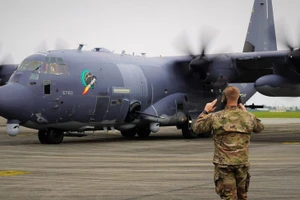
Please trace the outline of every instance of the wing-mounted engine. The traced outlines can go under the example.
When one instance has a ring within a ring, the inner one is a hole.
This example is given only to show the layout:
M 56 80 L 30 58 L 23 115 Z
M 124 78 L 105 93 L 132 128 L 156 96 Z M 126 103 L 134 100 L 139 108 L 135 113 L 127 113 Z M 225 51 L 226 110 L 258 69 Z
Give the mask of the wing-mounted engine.
M 209 57 L 202 55 L 198 57 L 191 61 L 190 66 L 189 64 L 190 69 L 197 73 L 200 80 L 205 83 L 219 83 L 223 84 L 229 82 L 238 75 L 236 69 L 233 64 L 232 60 L 230 56 L 224 54 L 224 55 L 213 56 Z
M 282 38 L 283 41 L 281 43 L 289 50 L 285 53 L 284 58 L 285 59 L 280 62 L 277 62 L 273 69 L 273 74 L 282 76 L 283 77 L 289 81 L 300 83 L 300 46 L 299 39 L 296 45 L 293 41 L 292 43 L 291 37 L 285 34 L 284 34 Z M 283 79 L 279 80 L 282 81 Z
M 300 96 L 300 49 L 296 49 L 288 45 L 290 51 L 284 54 L 284 59 L 276 63 L 273 68 L 273 74 L 267 75 L 261 77 L 255 81 L 255 87 L 258 92 L 264 95 L 269 96 L 291 97 L 295 97 Z
M 5 85 L 8 81 L 10 77 L 16 69 L 17 69 L 18 65 L 12 64 L 3 64 L 5 65 L 0 65 L 0 86 Z
M 11 54 L 6 55 L 4 58 L 0 60 L 0 86 L 5 85 L 9 79 L 10 77 L 17 68 L 19 66 L 15 64 L 10 64 L 8 63 L 13 63 L 13 60 Z
M 182 70 L 182 74 L 187 74 L 189 78 L 192 76 L 197 78 L 203 83 L 213 84 L 215 85 L 219 83 L 223 85 L 223 84 L 228 82 L 234 78 L 238 75 L 238 73 L 232 59 L 229 55 L 225 54 L 218 54 L 212 55 L 214 54 L 208 55 L 206 54 L 209 44 L 213 38 L 216 34 L 216 30 L 207 27 L 202 30 L 202 37 L 200 37 L 201 45 L 199 45 L 201 54 L 194 54 L 191 49 L 188 45 L 187 38 L 185 37 L 179 40 L 184 42 L 180 45 L 181 51 L 185 53 L 188 57 L 175 62 L 175 65 L 180 67 L 185 69 Z M 188 71 L 184 73 L 184 70 Z

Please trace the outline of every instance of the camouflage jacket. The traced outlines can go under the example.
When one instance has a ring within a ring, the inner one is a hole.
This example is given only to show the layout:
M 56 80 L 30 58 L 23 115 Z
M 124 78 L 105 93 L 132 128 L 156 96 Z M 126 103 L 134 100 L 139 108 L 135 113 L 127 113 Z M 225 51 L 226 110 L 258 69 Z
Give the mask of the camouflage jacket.
M 264 126 L 259 119 L 258 119 L 251 113 L 243 111 L 236 107 L 231 108 L 226 108 L 218 112 L 207 114 L 209 115 L 200 114 L 193 126 L 193 131 L 196 133 L 205 133 L 213 131 L 213 136 L 215 148 L 214 153 L 214 157 L 213 162 L 217 164 L 231 165 L 248 164 L 248 150 L 250 142 L 250 136 L 252 132 L 257 133 L 261 132 L 264 128 Z

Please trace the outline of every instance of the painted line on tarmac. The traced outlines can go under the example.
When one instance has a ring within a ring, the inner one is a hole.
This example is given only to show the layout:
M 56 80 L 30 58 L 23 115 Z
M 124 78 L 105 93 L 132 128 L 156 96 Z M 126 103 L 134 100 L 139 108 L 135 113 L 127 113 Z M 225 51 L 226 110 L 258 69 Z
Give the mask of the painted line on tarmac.
M 289 145 L 300 145 L 300 142 L 282 142 L 282 144 Z
M 6 177 L 11 176 L 15 176 L 22 175 L 31 174 L 31 172 L 25 171 L 11 170 L 4 170 L 0 171 L 0 176 L 4 176 Z

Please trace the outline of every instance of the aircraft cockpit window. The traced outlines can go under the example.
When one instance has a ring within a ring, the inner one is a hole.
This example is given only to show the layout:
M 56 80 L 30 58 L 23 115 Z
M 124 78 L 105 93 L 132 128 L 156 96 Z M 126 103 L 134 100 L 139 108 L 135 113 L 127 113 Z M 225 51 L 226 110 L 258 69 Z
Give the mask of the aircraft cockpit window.
M 65 65 L 65 64 L 62 58 L 57 58 L 57 62 L 59 65 L 63 64 L 61 65 Z
M 43 63 L 40 61 L 31 61 L 29 67 L 28 65 L 28 70 L 32 71 L 37 70 L 41 67 Z
M 30 64 L 30 61 L 26 61 L 26 60 L 22 62 L 21 65 L 20 64 L 17 70 L 23 71 L 27 70 Z
M 47 73 L 50 74 L 58 74 L 58 68 L 57 59 L 53 57 L 50 58 L 50 59 Z
M 62 58 L 50 57 L 46 57 L 44 61 L 45 62 L 34 60 L 26 60 L 21 63 L 17 70 L 28 71 L 29 71 L 46 74 L 51 74 L 58 75 L 65 74 L 69 74 L 68 69 L 67 71 L 67 66 Z
M 62 58 L 58 58 L 52 57 L 47 59 L 45 65 L 46 63 L 46 66 L 47 70 L 46 70 L 48 74 L 53 74 L 57 75 L 64 74 L 69 74 L 67 70 L 67 67 L 65 63 Z

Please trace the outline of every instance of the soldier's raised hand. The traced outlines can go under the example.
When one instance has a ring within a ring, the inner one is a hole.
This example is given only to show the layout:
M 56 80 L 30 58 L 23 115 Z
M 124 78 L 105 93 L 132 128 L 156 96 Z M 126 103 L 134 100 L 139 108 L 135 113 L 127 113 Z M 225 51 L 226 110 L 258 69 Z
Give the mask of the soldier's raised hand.
M 243 104 L 241 103 L 240 102 L 238 106 L 241 110 L 246 111 L 247 111 L 247 110 Z
M 207 103 L 204 109 L 206 111 L 209 113 L 209 112 L 213 112 L 216 108 L 217 99 L 215 99 L 215 100 L 209 103 Z

